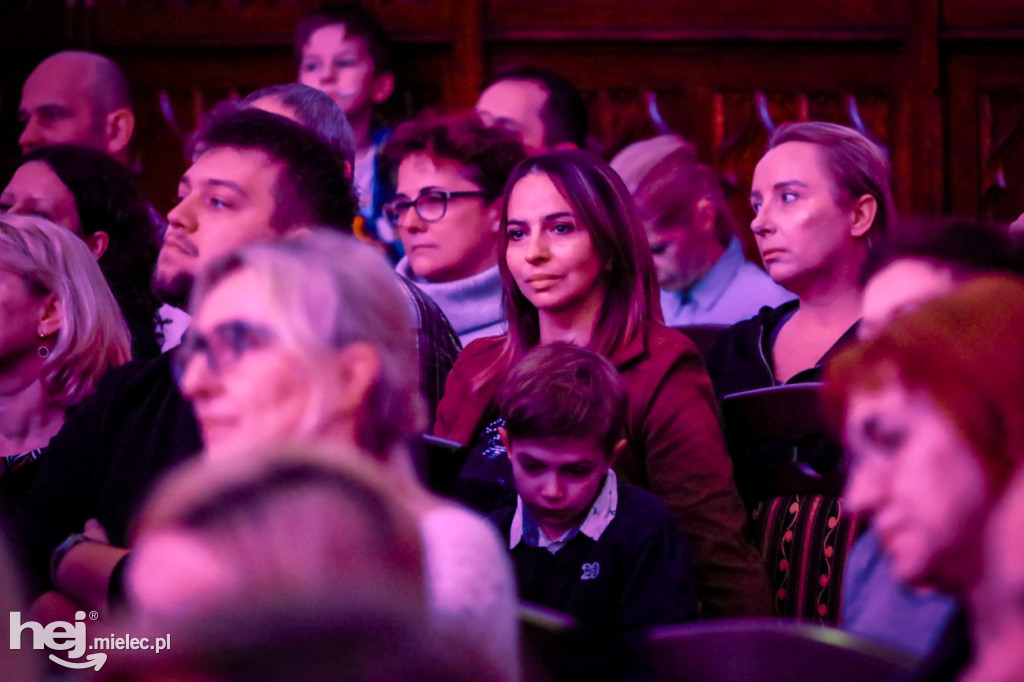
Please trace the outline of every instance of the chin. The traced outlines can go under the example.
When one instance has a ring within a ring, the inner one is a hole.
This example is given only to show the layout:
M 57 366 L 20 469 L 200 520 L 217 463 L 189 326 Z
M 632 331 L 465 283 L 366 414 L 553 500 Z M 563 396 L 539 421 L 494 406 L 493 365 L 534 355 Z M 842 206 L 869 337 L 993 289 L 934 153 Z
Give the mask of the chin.
M 158 269 L 153 278 L 152 287 L 157 296 L 164 302 L 179 309 L 187 310 L 190 296 L 194 282 L 194 277 L 190 272 L 163 273 Z

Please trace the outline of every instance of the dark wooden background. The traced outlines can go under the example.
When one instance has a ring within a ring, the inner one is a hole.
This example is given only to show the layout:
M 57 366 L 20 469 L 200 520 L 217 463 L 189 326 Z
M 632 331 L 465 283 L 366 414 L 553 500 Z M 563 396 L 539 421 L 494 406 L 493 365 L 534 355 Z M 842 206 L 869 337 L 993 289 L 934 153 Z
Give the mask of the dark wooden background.
M 656 101 L 662 124 L 696 142 L 700 157 L 718 169 L 729 183 L 738 217 L 750 219 L 745 193 L 771 127 L 788 120 L 823 119 L 858 126 L 887 146 L 894 166 L 898 206 L 905 215 L 956 214 L 1001 222 L 1013 220 L 1024 208 L 1024 0 L 374 0 L 367 3 L 394 33 L 400 86 L 384 112 L 394 121 L 429 107 L 455 108 L 473 105 L 483 75 L 510 61 L 550 66 L 578 84 L 591 106 L 592 146 L 607 157 L 627 143 L 658 132 L 648 104 Z M 62 48 L 84 48 L 107 54 L 122 64 L 134 87 L 139 121 L 135 157 L 147 189 L 158 208 L 167 210 L 184 164 L 180 137 L 194 126 L 198 113 L 223 97 L 295 78 L 290 36 L 298 16 L 319 2 L 302 0 L 6 0 L 0 28 L 0 170 L 6 179 L 17 153 L 17 106 L 22 81 L 39 59 Z

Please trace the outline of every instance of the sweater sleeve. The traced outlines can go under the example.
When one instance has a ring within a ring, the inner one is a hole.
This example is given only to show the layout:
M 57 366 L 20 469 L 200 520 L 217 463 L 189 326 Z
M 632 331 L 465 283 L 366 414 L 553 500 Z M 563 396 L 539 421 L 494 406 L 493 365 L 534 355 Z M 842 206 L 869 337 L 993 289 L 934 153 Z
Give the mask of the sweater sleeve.
M 432 435 L 465 444 L 473 437 L 493 398 L 493 385 L 475 391 L 472 384 L 475 378 L 490 367 L 500 352 L 504 337 L 489 337 L 471 342 L 459 355 L 447 378 L 444 394 L 438 407 Z
M 667 336 L 653 340 L 651 352 L 667 361 L 656 363 L 644 378 L 645 385 L 638 400 L 631 402 L 630 409 L 642 412 L 631 416 L 631 423 L 641 425 L 635 446 L 644 452 L 643 465 L 648 487 L 666 503 L 692 551 L 698 592 L 705 617 L 768 615 L 771 611 L 768 580 L 760 556 L 745 538 L 745 511 L 735 485 L 731 463 L 726 453 L 709 379 L 697 351 L 688 341 L 682 346 Z

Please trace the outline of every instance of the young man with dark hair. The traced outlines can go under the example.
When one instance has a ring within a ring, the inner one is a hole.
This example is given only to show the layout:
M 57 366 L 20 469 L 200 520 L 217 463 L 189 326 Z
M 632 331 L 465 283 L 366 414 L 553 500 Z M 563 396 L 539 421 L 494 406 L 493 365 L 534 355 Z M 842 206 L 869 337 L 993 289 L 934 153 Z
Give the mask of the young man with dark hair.
M 534 155 L 562 148 L 585 148 L 588 129 L 588 112 L 581 94 L 567 79 L 547 69 L 529 66 L 518 66 L 504 69 L 496 73 L 482 91 L 475 109 L 487 124 L 506 128 L 519 133 L 529 155 Z
M 58 589 L 95 609 L 104 605 L 111 579 L 123 559 L 133 516 L 154 480 L 169 467 L 196 454 L 203 447 L 192 406 L 180 394 L 172 368 L 173 350 L 151 361 L 129 363 L 108 372 L 98 384 L 95 394 L 81 405 L 47 447 L 37 479 L 17 510 L 16 529 L 30 569 L 41 584 L 49 574 Z M 256 109 L 223 108 L 202 127 L 197 138 L 195 161 L 179 182 L 179 203 L 168 213 L 169 225 L 154 276 L 154 287 L 166 300 L 182 305 L 188 300 L 196 273 L 220 256 L 252 241 L 271 241 L 311 226 L 348 232 L 356 209 L 341 155 L 313 132 L 281 116 Z M 427 390 L 441 391 L 437 381 L 453 363 L 457 340 L 448 326 L 446 338 L 432 326 L 439 317 L 425 317 L 423 295 L 401 280 L 409 296 L 409 313 L 417 327 L 417 341 Z M 242 338 L 228 352 L 239 354 L 246 350 Z M 79 533 L 89 519 L 96 520 L 105 532 L 91 524 Z M 428 395 L 428 405 L 438 400 L 438 395 Z
M 523 600 L 566 612 L 578 622 L 555 653 L 554 679 L 645 679 L 650 670 L 643 649 L 648 627 L 691 620 L 697 617 L 697 604 L 686 543 L 678 534 L 668 508 L 654 494 L 637 487 L 618 483 L 611 466 L 617 454 L 627 446 L 623 436 L 627 405 L 626 386 L 614 366 L 595 353 L 565 342 L 536 347 L 509 373 L 498 396 L 499 412 L 506 425 L 498 430 L 511 459 L 518 506 L 496 512 L 492 517 L 508 541 Z
M 375 17 L 354 2 L 328 3 L 301 18 L 296 28 L 294 44 L 298 67 L 298 82 L 322 91 L 334 100 L 348 119 L 354 133 L 356 153 L 354 180 L 362 212 L 372 233 L 379 227 L 385 234 L 380 235 L 384 241 L 392 241 L 387 223 L 380 220 L 380 205 L 394 193 L 385 185 L 377 170 L 376 153 L 391 131 L 374 120 L 374 109 L 391 97 L 396 82 L 392 70 L 390 40 L 386 30 Z

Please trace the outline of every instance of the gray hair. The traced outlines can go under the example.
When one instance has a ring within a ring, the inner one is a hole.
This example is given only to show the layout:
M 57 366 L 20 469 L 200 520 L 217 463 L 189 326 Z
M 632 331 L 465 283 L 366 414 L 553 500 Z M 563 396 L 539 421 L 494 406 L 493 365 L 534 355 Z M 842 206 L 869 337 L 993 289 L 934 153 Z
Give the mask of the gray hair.
M 376 351 L 381 369 L 356 418 L 356 442 L 366 451 L 385 460 L 397 449 L 406 448 L 425 426 L 424 402 L 420 394 L 415 336 L 408 316 L 408 305 L 392 268 L 380 253 L 347 235 L 316 230 L 269 243 L 256 243 L 241 248 L 214 262 L 199 278 L 193 292 L 191 310 L 195 310 L 210 290 L 232 273 L 247 269 L 265 282 L 274 307 L 283 319 L 283 341 L 302 351 L 341 349 L 355 342 L 365 342 Z
M 241 101 L 243 107 L 250 107 L 258 100 L 266 98 L 276 100 L 294 111 L 297 122 L 317 133 L 334 148 L 342 153 L 346 161 L 353 166 L 355 161 L 355 146 L 354 135 L 346 116 L 330 96 L 312 87 L 297 83 L 289 83 L 265 87 L 255 91 Z

